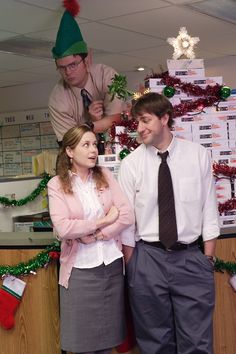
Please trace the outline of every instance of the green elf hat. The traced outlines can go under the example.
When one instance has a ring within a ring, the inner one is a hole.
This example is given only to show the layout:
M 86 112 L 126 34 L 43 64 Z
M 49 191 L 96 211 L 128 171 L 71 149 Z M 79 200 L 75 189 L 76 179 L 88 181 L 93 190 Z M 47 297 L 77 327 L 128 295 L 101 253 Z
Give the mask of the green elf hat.
M 56 41 L 55 45 L 52 50 L 53 58 L 56 59 L 62 58 L 68 56 L 77 54 L 88 53 L 87 45 L 84 41 L 79 27 L 74 17 L 78 14 L 80 9 L 79 5 L 76 0 L 64 0 L 63 5 L 66 10 L 62 17 L 57 35 Z

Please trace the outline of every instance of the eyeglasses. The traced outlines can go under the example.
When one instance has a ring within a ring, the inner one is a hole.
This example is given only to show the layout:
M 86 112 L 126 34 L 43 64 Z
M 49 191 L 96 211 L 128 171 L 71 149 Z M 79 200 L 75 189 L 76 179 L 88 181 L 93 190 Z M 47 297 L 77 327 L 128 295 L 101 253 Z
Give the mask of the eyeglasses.
M 83 60 L 82 58 L 80 61 L 75 61 L 67 65 L 63 66 L 57 66 L 57 70 L 61 73 L 65 73 L 67 70 L 71 71 L 75 71 L 80 64 Z

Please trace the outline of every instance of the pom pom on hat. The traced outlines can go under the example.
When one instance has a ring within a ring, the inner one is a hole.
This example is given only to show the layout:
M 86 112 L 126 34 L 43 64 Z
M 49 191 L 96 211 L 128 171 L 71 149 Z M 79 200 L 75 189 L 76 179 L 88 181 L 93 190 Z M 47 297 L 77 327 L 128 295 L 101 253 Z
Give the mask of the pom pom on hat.
M 78 15 L 80 10 L 80 6 L 76 0 L 64 0 L 63 3 L 64 8 L 74 17 Z

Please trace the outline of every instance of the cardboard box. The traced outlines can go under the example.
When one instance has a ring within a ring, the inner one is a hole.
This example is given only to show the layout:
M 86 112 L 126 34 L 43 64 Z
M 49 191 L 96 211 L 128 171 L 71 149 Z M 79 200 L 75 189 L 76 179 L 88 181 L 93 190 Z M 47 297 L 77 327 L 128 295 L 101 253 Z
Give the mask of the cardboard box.
M 228 217 L 230 216 L 220 216 L 219 221 L 220 226 L 221 228 L 228 227 L 226 228 L 231 227 L 235 227 L 236 225 L 236 217 L 234 216 Z
M 222 77 L 206 77 L 202 76 L 197 77 L 187 76 L 182 76 L 184 77 L 179 77 L 182 81 L 205 87 L 208 85 L 213 86 L 217 84 L 222 85 L 223 81 Z
M 216 193 L 217 201 L 220 203 L 224 203 L 231 198 L 231 188 L 230 181 L 226 179 L 216 180 Z
M 188 122 L 182 123 L 182 122 L 178 120 L 180 119 L 175 119 L 174 124 L 172 128 L 172 131 L 176 132 L 177 134 L 177 132 L 184 133 L 192 133 L 192 124 Z
M 231 131 L 234 130 L 232 131 L 236 130 L 236 120 L 230 120 L 232 121 L 227 121 L 228 131 Z M 236 136 L 235 137 L 236 139 Z
M 227 98 L 227 102 L 230 103 L 234 103 L 236 100 L 236 93 L 231 93 L 231 95 Z
M 219 102 L 218 106 L 217 107 L 217 111 L 221 112 L 224 111 L 235 111 L 236 109 L 236 100 L 234 101 L 225 101 Z
M 15 222 L 14 225 L 14 232 L 29 232 L 33 231 L 33 229 L 34 223 L 32 222 Z
M 99 166 L 102 166 L 108 168 L 113 174 L 116 179 L 118 176 L 119 169 L 120 167 L 120 163 L 122 162 L 118 161 L 120 162 L 116 161 L 118 162 L 112 162 L 114 163 L 110 162 L 110 163 L 108 162 L 99 164 Z
M 107 165 L 105 164 L 109 164 L 119 162 L 118 156 L 115 154 L 109 154 L 105 155 L 98 155 L 98 165 L 105 166 Z
M 216 122 L 217 121 L 226 121 L 224 122 L 232 121 L 236 121 L 236 112 L 232 111 L 225 111 L 220 112 L 216 112 L 210 116 L 211 120 Z
M 195 124 L 196 123 L 197 123 L 205 121 L 206 118 L 204 114 L 196 114 L 196 112 L 193 114 L 188 113 L 188 114 L 177 118 L 175 119 L 180 119 L 180 120 L 182 123 L 191 122 Z
M 202 59 L 180 59 L 176 60 L 172 59 L 168 59 L 167 62 L 168 71 L 173 70 L 178 70 L 197 69 L 204 69 L 204 60 Z
M 229 140 L 228 143 L 229 148 L 233 149 L 236 148 L 236 139 L 232 140 Z
M 186 133 L 178 131 L 174 131 L 173 134 L 176 138 L 187 140 L 191 141 L 193 140 L 192 133 Z
M 219 140 L 227 140 L 228 137 L 227 132 L 228 131 L 221 131 L 215 132 L 211 130 L 207 131 L 203 131 L 198 133 L 197 132 L 193 132 L 193 141 L 200 142 L 200 144 L 202 140 L 216 141 Z
M 164 89 L 166 86 L 167 85 L 160 85 L 153 87 L 149 87 L 150 91 L 151 92 L 155 92 L 161 94 L 162 94 Z
M 178 77 L 191 76 L 205 76 L 205 69 L 194 69 L 188 68 L 190 69 L 170 69 L 169 71 L 169 75 L 172 76 Z
M 163 86 L 163 83 L 161 82 L 162 80 L 162 78 L 150 78 L 146 80 L 145 81 L 145 87 L 148 88 L 155 88 L 159 86 Z M 165 84 L 164 87 L 166 86 Z
M 236 149 L 231 149 L 229 148 L 225 149 L 221 149 L 215 148 L 213 152 L 213 158 L 228 158 L 232 156 L 232 157 L 236 157 Z
M 206 121 L 199 124 L 198 123 L 192 124 L 192 130 L 193 134 L 209 133 L 216 133 L 220 132 L 223 133 L 227 133 L 227 126 L 226 122 L 218 122 L 214 123 L 210 121 Z
M 236 129 L 234 130 L 229 130 L 228 132 L 228 136 L 230 140 L 236 140 Z
M 213 141 L 214 140 L 226 140 L 228 139 L 228 135 L 227 126 L 226 122 L 219 122 L 214 123 L 211 121 L 203 121 L 205 122 L 197 123 L 193 123 L 192 126 L 193 141 L 197 141 L 200 142 L 201 140 L 205 140 L 209 139 Z
M 203 146 L 208 149 L 220 148 L 225 149 L 223 148 L 228 148 L 228 140 L 218 140 L 206 139 L 202 139 L 200 143 Z M 199 141 L 198 142 L 199 144 Z
M 215 162 L 223 164 L 226 164 L 230 166 L 236 167 L 236 156 L 227 156 L 229 157 L 223 156 L 218 156 L 214 155 L 214 158 L 213 158 Z

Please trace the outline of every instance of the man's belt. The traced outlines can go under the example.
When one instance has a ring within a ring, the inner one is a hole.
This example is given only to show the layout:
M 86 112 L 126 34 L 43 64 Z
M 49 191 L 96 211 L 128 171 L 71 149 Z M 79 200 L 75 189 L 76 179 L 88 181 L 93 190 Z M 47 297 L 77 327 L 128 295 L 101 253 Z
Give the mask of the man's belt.
M 170 248 L 166 248 L 162 243 L 158 241 L 154 242 L 150 242 L 142 240 L 140 241 L 143 243 L 153 247 L 159 248 L 166 251 L 177 251 L 186 250 L 190 248 L 198 245 L 198 238 L 197 240 L 191 243 L 187 244 L 182 243 L 178 242 L 177 242 L 172 246 Z

